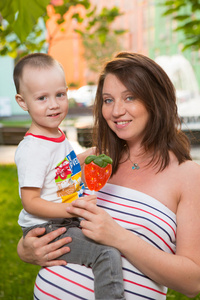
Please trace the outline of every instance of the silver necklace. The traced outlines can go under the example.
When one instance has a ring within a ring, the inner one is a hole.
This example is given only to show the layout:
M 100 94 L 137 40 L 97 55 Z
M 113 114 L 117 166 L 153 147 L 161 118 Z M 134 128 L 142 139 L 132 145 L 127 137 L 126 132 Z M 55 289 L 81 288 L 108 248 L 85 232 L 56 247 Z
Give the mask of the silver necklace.
M 132 164 L 132 167 L 131 167 L 134 172 L 134 170 L 138 170 L 142 167 L 139 166 L 145 162 L 145 161 L 149 160 L 151 156 L 147 156 L 145 159 L 138 163 L 134 162 L 130 159 L 130 154 L 129 152 L 128 159 Z M 142 159 L 142 156 L 141 157 Z
M 139 164 L 137 163 L 132 162 L 132 161 L 129 157 L 129 159 L 132 164 L 132 168 L 131 166 L 132 170 L 139 170 L 140 168 Z M 141 162 L 139 163 L 141 164 L 147 160 L 147 158 Z
M 136 170 L 140 169 L 140 165 L 139 167 L 138 163 L 134 163 L 130 160 L 130 158 L 128 159 L 131 161 L 132 165 L 132 170 Z

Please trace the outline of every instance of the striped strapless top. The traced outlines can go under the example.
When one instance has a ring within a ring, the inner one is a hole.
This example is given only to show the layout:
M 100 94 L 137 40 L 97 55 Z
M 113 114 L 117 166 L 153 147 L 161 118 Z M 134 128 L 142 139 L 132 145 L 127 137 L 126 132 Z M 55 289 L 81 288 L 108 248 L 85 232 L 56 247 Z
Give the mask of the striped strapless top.
M 168 253 L 175 254 L 176 246 L 176 215 L 159 201 L 145 194 L 132 189 L 111 184 L 107 184 L 101 191 L 97 192 L 98 202 L 98 206 L 104 209 L 123 227 L 129 230 L 157 248 Z M 59 266 L 44 268 L 40 270 L 36 279 L 34 293 L 34 299 L 46 300 L 51 299 L 63 299 L 61 300 L 82 299 L 89 300 L 95 299 L 94 295 L 93 274 L 91 269 L 74 264 L 68 264 L 65 266 Z M 157 299 L 162 300 L 166 299 L 167 288 L 158 284 L 143 274 L 131 264 L 122 256 L 125 296 L 127 300 L 148 299 Z M 87 195 L 91 193 L 87 188 L 84 193 Z

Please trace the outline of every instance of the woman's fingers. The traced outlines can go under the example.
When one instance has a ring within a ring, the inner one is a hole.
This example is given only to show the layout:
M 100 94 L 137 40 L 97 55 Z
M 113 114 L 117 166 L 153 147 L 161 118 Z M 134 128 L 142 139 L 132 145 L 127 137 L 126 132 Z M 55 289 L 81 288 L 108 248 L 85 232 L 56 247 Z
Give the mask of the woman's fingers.
M 67 211 L 70 213 L 77 215 L 87 220 L 88 220 L 98 213 L 99 208 L 93 203 L 91 201 L 79 200 L 74 200 L 76 201 L 72 202 L 72 206 L 67 207 Z
M 81 196 L 78 200 L 77 198 L 77 202 L 79 200 L 83 201 L 82 200 L 90 202 L 92 202 L 96 203 L 97 201 L 97 197 L 94 193 L 94 195 L 90 195 L 82 197 Z
M 35 228 L 31 230 L 30 230 L 26 236 L 31 238 L 32 237 L 38 237 L 44 234 L 45 232 L 45 228 Z
M 70 248 L 65 246 L 63 246 L 70 242 L 71 242 L 72 239 L 70 238 L 64 238 L 48 245 L 44 248 L 44 253 L 42 258 L 41 259 L 41 265 L 44 266 L 49 266 L 62 265 L 66 265 L 67 263 L 66 261 L 62 260 L 57 260 L 57 258 L 69 252 L 70 252 Z
M 46 234 L 38 239 L 37 242 L 38 242 L 38 246 L 41 246 L 46 245 L 53 241 L 53 240 L 61 235 L 66 232 L 66 228 L 62 227 L 63 228 L 60 228 L 47 234 Z M 36 233 L 34 232 L 31 233 L 32 236 L 38 232 L 36 230 Z M 40 229 L 38 228 L 37 228 L 35 229 Z M 39 236 L 38 234 L 37 236 Z M 28 237 L 28 234 L 27 235 Z
M 54 260 L 56 259 L 62 255 L 68 253 L 71 249 L 65 245 L 69 243 L 72 241 L 71 237 L 65 237 L 54 242 L 51 241 L 55 239 L 55 238 L 59 236 L 67 230 L 64 228 L 60 228 L 60 229 L 53 231 L 42 237 L 36 242 L 41 244 L 40 239 L 43 239 L 42 244 L 44 245 L 42 250 L 43 254 L 40 264 L 43 266 L 65 265 L 66 265 L 66 261 L 62 260 Z M 48 243 L 51 242 L 53 243 Z
M 60 228 L 45 235 L 41 237 L 40 236 L 45 232 L 45 228 L 35 228 L 29 232 L 26 236 L 18 246 L 19 254 L 22 253 L 22 259 L 27 262 L 32 263 L 43 266 L 64 265 L 67 263 L 62 260 L 54 260 L 64 254 L 69 252 L 70 248 L 65 246 L 72 241 L 71 237 L 65 237 L 52 243 L 52 241 L 66 231 L 66 228 Z M 22 247 L 21 243 L 24 245 Z

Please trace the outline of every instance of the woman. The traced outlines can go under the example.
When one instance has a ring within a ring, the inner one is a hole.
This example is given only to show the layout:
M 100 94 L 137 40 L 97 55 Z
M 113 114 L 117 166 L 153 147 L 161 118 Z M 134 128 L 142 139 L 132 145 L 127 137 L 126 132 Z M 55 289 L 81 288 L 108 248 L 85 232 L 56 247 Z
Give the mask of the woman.
M 189 150 L 189 143 L 185 135 L 181 132 L 177 111 L 174 87 L 165 72 L 154 61 L 140 54 L 121 52 L 114 59 L 106 64 L 100 76 L 94 110 L 96 146 L 97 152 L 109 154 L 113 160 L 113 172 L 108 184 L 97 194 L 98 206 L 77 199 L 68 211 L 84 218 L 81 223 L 83 233 L 97 242 L 117 248 L 122 253 L 124 278 L 124 286 L 126 299 L 166 299 L 167 286 L 192 298 L 200 292 L 200 258 L 199 254 L 200 244 L 200 223 L 199 219 L 200 211 L 200 166 L 191 161 Z M 35 299 L 45 299 L 47 293 L 59 299 L 93 299 L 93 282 L 91 270 L 84 267 L 70 264 L 66 266 L 41 269 L 36 280 Z M 36 238 L 41 232 L 32 232 L 29 237 L 19 243 L 18 252 L 23 260 L 45 266 L 55 265 L 54 258 L 64 252 L 70 251 L 68 247 L 60 248 L 67 240 L 48 245 L 46 244 L 60 233 L 61 229 L 45 238 Z M 33 249 L 32 258 L 28 253 L 29 249 Z M 80 158 L 81 163 L 87 154 L 83 154 Z M 86 195 L 91 192 L 86 189 Z

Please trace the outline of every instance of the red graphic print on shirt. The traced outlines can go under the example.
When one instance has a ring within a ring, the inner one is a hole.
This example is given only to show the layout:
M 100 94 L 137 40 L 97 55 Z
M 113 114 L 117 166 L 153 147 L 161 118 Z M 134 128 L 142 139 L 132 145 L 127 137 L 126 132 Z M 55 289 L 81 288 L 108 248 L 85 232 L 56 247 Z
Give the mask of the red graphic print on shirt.
M 66 157 L 56 168 L 56 172 L 55 181 L 57 182 L 62 181 L 71 177 L 71 172 L 72 174 L 70 167 L 69 162 Z

